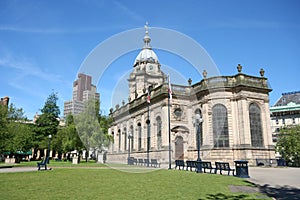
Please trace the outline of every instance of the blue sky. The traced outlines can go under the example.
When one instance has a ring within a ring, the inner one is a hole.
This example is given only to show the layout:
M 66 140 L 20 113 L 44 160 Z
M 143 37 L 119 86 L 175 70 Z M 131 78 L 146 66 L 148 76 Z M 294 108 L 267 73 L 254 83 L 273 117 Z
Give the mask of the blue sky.
M 72 85 L 84 60 L 97 45 L 114 35 L 131 29 L 142 28 L 147 20 L 149 24 L 151 37 L 151 27 L 158 27 L 176 30 L 192 38 L 206 50 L 214 61 L 222 75 L 232 75 L 236 73 L 236 67 L 239 62 L 243 65 L 243 72 L 252 75 L 259 76 L 259 69 L 263 68 L 273 90 L 270 94 L 270 105 L 274 104 L 283 92 L 298 91 L 300 83 L 299 73 L 300 61 L 300 3 L 296 0 L 263 0 L 226 0 L 203 1 L 199 0 L 177 1 L 137 1 L 105 0 L 101 1 L 91 0 L 40 1 L 32 0 L 25 1 L 17 0 L 0 0 L 0 97 L 9 96 L 10 102 L 24 109 L 25 113 L 29 119 L 42 108 L 47 97 L 53 91 L 58 93 L 59 99 L 58 104 L 63 114 L 63 102 L 72 98 Z M 130 71 L 138 50 L 122 56 L 112 63 L 111 73 L 105 81 L 99 81 L 98 90 L 102 96 L 102 108 L 105 114 L 113 106 L 107 97 L 114 86 L 126 72 Z M 176 61 L 164 52 L 156 51 L 160 61 L 168 66 L 177 65 L 176 70 L 186 71 L 186 61 Z M 142 37 L 137 39 L 143 47 Z

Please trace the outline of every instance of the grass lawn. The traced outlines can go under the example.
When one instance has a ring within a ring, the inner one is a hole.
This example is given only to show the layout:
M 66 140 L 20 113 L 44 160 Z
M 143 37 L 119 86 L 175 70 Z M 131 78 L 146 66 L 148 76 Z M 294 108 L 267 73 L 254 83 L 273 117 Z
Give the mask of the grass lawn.
M 264 195 L 257 193 L 234 193 L 230 192 L 229 185 L 253 186 L 244 179 L 231 176 L 210 174 L 199 174 L 187 171 L 171 170 L 158 170 L 146 173 L 128 173 L 106 167 L 93 163 L 82 163 L 76 166 L 66 163 L 60 163 L 51 162 L 50 165 L 54 170 L 29 172 L 7 173 L 0 173 L 0 177 L 1 199 L 7 199 L 11 200 L 16 199 L 107 199 L 129 199 L 153 199 L 151 200 L 161 199 L 165 200 L 170 199 L 189 199 L 193 200 L 208 199 L 257 199 L 261 198 L 268 199 Z M 28 166 L 32 164 L 22 164 Z

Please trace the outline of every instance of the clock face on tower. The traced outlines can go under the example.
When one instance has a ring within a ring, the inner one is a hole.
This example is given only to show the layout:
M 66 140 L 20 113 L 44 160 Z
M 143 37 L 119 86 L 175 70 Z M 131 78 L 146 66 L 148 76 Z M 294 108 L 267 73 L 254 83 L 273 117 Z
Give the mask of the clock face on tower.
M 153 70 L 153 66 L 151 65 L 150 64 L 148 68 L 150 72 L 151 71 Z

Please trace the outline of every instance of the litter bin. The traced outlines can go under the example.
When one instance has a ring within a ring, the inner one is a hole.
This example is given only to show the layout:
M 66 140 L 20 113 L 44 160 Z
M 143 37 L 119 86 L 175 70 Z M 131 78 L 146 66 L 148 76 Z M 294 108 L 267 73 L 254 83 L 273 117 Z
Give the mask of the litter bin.
M 235 163 L 236 172 L 236 176 L 242 178 L 250 178 L 248 168 L 248 161 L 244 160 L 237 160 L 239 161 L 234 161 Z

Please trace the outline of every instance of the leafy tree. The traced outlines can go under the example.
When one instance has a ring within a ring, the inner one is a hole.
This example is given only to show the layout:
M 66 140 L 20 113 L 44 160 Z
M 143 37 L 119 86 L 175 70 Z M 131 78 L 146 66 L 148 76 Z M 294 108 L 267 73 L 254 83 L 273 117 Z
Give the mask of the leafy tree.
M 300 126 L 289 126 L 281 129 L 280 132 L 276 146 L 277 152 L 281 153 L 282 158 L 289 162 L 294 162 L 292 163 L 296 166 L 300 166 Z
M 24 115 L 24 112 L 22 108 L 17 108 L 12 104 L 11 103 L 9 107 L 5 106 L 0 106 L 0 115 L 1 131 L 0 135 L 1 139 L 0 151 L 8 151 L 14 153 L 18 151 L 29 151 L 31 148 L 33 144 L 33 135 L 32 128 L 30 124 L 26 124 L 27 119 Z
M 15 121 L 27 121 L 27 119 L 22 108 L 16 108 L 12 102 L 8 108 L 7 117 L 10 122 Z
M 7 128 L 7 122 L 8 124 L 7 117 L 7 113 L 8 109 L 7 106 L 0 104 L 0 142 L 0 153 L 4 152 L 6 149 L 6 145 L 9 141 L 9 136 Z
M 11 135 L 10 140 L 10 141 L 7 146 L 8 150 L 12 152 L 22 151 L 26 152 L 30 150 L 33 144 L 34 137 L 32 129 L 29 124 L 22 123 L 18 122 L 12 122 L 8 124 L 9 135 L 10 134 Z
M 102 118 L 99 118 L 99 110 L 97 105 L 97 101 L 93 100 L 92 100 L 85 102 L 85 110 L 81 113 L 77 115 L 74 116 L 74 118 L 76 129 L 80 138 L 84 145 L 87 152 L 92 148 L 94 152 L 98 151 L 102 152 L 103 148 L 107 146 L 109 142 L 109 138 L 105 132 L 105 127 L 100 127 L 101 120 Z M 88 156 L 86 154 L 86 162 Z M 105 121 L 101 123 L 105 124 Z M 100 119 L 100 124 L 99 122 Z
M 60 127 L 58 130 L 57 134 L 53 139 L 53 148 L 62 153 L 66 153 L 75 150 L 81 150 L 84 148 L 83 143 L 82 143 L 76 130 L 76 128 L 74 122 L 73 115 L 69 114 L 66 118 L 66 126 L 64 127 Z
M 60 112 L 59 108 L 57 105 L 57 101 L 58 99 L 57 94 L 52 92 L 47 99 L 44 106 L 41 110 L 42 114 L 40 115 L 36 121 L 36 128 L 35 132 L 37 133 L 37 139 L 39 142 L 37 145 L 42 148 L 47 148 L 48 135 L 52 135 L 53 137 L 56 135 L 58 128 L 59 122 L 58 120 Z

